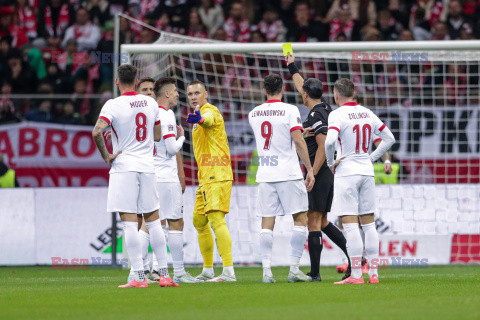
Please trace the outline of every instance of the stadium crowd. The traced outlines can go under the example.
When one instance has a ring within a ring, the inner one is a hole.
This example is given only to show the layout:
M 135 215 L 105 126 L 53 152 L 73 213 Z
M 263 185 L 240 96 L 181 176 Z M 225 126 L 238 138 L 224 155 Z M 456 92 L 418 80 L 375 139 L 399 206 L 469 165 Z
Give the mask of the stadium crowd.
M 196 37 L 237 42 L 378 41 L 480 39 L 480 0 L 312 0 L 308 1 L 278 0 L 255 1 L 251 0 L 96 0 L 0 0 L 0 71 L 1 76 L 0 124 L 25 120 L 69 124 L 93 124 L 104 102 L 112 97 L 113 61 L 100 61 L 92 56 L 92 52 L 113 53 L 114 29 L 113 17 L 117 13 L 124 13 L 141 20 L 161 30 Z M 451 65 L 448 69 L 438 71 L 451 76 L 438 80 L 454 99 L 463 88 L 478 82 L 478 65 Z M 158 38 L 158 33 L 120 18 L 120 43 L 152 43 Z M 380 75 L 374 79 L 359 82 L 380 86 L 387 83 L 397 91 L 405 80 L 394 72 L 393 68 L 387 77 Z M 344 66 L 337 64 L 338 74 L 350 73 L 350 78 L 360 77 L 360 65 Z M 45 99 L 13 99 L 10 94 L 42 94 Z M 48 99 L 51 94 L 60 95 L 65 99 Z M 361 94 L 369 88 L 357 88 Z M 455 104 L 459 101 L 443 101 L 447 104 Z M 391 68 L 392 64 L 386 64 L 380 68 Z M 426 78 L 421 81 L 433 81 Z

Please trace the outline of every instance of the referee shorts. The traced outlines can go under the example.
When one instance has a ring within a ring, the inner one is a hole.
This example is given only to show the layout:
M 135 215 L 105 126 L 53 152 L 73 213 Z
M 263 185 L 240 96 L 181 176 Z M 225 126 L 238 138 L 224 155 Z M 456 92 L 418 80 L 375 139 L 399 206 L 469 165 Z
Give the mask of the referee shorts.
M 308 206 L 309 210 L 313 211 L 322 212 L 330 212 L 332 205 L 334 190 L 334 176 L 331 171 L 327 168 L 322 167 L 315 177 L 315 183 L 312 189 L 308 194 Z

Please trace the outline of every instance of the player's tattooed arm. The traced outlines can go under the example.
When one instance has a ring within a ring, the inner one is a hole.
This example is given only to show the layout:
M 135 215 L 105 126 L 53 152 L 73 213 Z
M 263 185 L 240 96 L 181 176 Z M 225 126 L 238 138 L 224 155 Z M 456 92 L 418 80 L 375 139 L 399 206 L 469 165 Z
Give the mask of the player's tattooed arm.
M 106 147 L 104 138 L 102 132 L 108 127 L 108 123 L 102 119 L 98 119 L 92 132 L 92 136 L 95 143 L 97 147 L 100 152 L 102 157 L 107 164 L 111 165 L 114 160 L 121 152 L 118 153 L 114 155 L 110 154 L 109 153 Z

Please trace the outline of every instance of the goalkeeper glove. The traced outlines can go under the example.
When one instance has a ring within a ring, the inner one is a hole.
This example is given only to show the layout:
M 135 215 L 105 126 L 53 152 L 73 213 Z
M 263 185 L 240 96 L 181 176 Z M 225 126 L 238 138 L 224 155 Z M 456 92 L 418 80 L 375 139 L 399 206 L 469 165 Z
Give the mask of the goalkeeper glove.
M 190 123 L 194 124 L 199 123 L 199 124 L 203 123 L 204 120 L 200 113 L 200 111 L 195 111 L 195 113 L 193 114 L 189 114 L 187 118 L 187 122 Z

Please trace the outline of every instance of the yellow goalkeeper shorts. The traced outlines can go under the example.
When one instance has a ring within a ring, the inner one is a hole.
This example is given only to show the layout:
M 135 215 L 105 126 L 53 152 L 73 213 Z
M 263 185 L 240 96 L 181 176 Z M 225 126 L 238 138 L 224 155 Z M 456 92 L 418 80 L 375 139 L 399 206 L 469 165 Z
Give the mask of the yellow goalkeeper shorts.
M 221 181 L 203 185 L 198 188 L 196 192 L 196 198 L 194 210 L 194 214 L 206 214 L 212 211 L 220 211 L 225 213 L 229 212 L 231 192 L 232 186 L 232 181 Z

